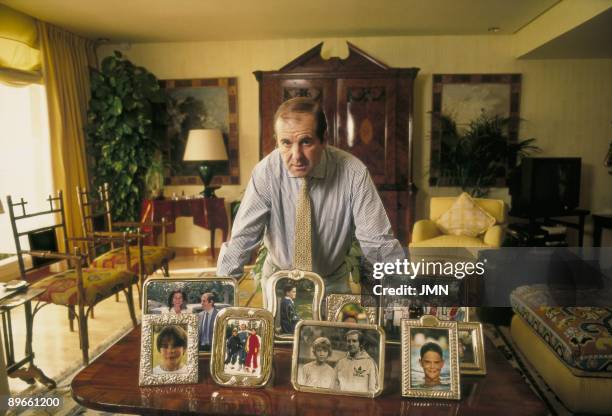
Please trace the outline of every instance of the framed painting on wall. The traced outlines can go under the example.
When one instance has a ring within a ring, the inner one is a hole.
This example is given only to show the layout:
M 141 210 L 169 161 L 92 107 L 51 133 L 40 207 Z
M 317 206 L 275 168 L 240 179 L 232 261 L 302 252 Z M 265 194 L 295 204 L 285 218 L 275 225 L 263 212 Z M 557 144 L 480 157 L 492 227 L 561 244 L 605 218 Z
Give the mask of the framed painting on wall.
M 217 129 L 221 130 L 228 154 L 228 161 L 218 162 L 217 173 L 212 182 L 213 186 L 240 184 L 239 171 L 238 107 L 237 90 L 237 78 L 221 78 L 161 80 L 160 84 L 169 96 L 166 112 L 168 117 L 167 141 L 164 152 L 165 159 L 169 162 L 168 176 L 165 180 L 165 185 L 198 185 L 202 183 L 197 170 L 198 163 L 182 162 L 189 130 L 194 129 Z
M 508 144 L 516 144 L 518 140 L 520 117 L 521 74 L 434 74 L 431 119 L 430 186 L 458 186 L 457 179 L 445 174 L 445 167 L 452 163 L 457 163 L 448 156 L 450 143 L 446 141 L 454 137 L 446 137 L 445 126 L 450 122 L 455 124 L 459 134 L 463 134 L 469 128 L 471 123 L 483 117 L 489 118 L 496 117 L 506 121 Z M 493 186 L 505 186 L 505 172 L 500 172 Z M 512 165 L 513 161 L 509 160 L 507 165 Z

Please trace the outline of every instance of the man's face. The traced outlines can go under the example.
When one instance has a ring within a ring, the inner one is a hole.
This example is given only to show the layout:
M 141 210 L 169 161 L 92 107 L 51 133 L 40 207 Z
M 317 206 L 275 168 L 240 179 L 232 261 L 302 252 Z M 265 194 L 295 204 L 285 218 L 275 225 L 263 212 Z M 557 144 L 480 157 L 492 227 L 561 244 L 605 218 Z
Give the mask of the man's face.
M 213 306 L 213 302 L 209 300 L 206 296 L 202 295 L 201 300 L 201 304 L 202 308 L 206 311 L 209 311 Z
M 162 367 L 167 370 L 172 371 L 178 369 L 180 365 L 180 362 L 185 350 L 184 347 L 180 347 L 175 345 L 173 339 L 167 339 L 163 340 L 160 346 L 160 352 L 162 360 Z
M 299 177 L 306 177 L 320 161 L 325 145 L 320 138 L 316 136 L 316 121 L 314 115 L 306 113 L 288 113 L 278 119 L 275 125 L 275 131 L 277 139 L 277 145 L 280 150 L 283 161 L 286 167 L 292 176 Z
M 315 351 L 315 356 L 318 363 L 321 364 L 325 363 L 327 361 L 329 354 L 329 352 L 327 348 L 316 348 Z
M 425 376 L 426 381 L 439 383 L 439 381 L 441 370 L 444 366 L 444 361 L 438 353 L 434 351 L 427 351 L 420 360 L 420 363 L 423 368 Z
M 347 347 L 349 354 L 353 355 L 357 353 L 359 351 L 360 347 L 359 340 L 359 336 L 356 334 L 351 334 L 347 336 Z
M 287 291 L 287 296 L 292 299 L 295 299 L 297 294 L 297 289 L 295 287 L 288 292 Z

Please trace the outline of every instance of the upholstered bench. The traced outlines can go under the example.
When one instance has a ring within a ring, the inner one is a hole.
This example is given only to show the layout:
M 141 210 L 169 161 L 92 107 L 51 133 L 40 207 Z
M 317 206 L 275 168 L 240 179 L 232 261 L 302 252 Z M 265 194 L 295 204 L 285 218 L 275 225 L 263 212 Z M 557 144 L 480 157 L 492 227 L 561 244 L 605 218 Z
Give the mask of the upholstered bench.
M 511 295 L 512 307 L 516 313 L 511 322 L 511 334 L 516 345 L 568 409 L 574 412 L 612 415 L 612 308 L 598 307 L 551 307 L 539 306 L 553 304 L 550 293 L 545 285 L 520 286 Z

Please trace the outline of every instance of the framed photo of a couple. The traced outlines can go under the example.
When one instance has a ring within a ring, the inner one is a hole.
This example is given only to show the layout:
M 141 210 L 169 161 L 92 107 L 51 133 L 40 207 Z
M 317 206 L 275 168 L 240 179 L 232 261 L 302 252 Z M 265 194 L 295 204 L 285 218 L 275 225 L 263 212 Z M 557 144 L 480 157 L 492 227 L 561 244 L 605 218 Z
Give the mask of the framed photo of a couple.
M 272 370 L 273 346 L 274 330 L 272 313 L 260 308 L 230 307 L 219 312 L 215 326 L 213 347 L 210 364 L 211 376 L 216 383 L 225 386 L 248 387 L 262 387 L 266 385 L 270 378 Z
M 385 335 L 383 329 L 374 325 L 303 320 L 297 325 L 294 338 L 291 381 L 296 390 L 308 392 L 368 397 L 372 398 L 378 396 L 383 390 L 385 351 Z
M 236 306 L 238 301 L 236 280 L 229 277 L 195 277 L 191 278 L 151 278 L 145 282 L 143 292 L 143 314 L 161 315 L 166 314 L 174 315 L 193 314 L 198 318 L 198 328 L 200 332 L 199 349 L 201 353 L 209 353 L 213 346 L 214 327 L 215 319 L 219 311 L 225 308 Z
M 402 320 L 402 384 L 401 388 L 403 397 L 446 399 L 460 400 L 460 381 L 458 347 L 458 323 L 453 321 L 442 321 L 431 315 L 425 315 L 418 319 L 408 319 Z
M 274 315 L 275 341 L 282 343 L 292 343 L 296 325 L 303 320 L 320 320 L 320 307 L 324 292 L 324 281 L 318 274 L 299 270 L 279 271 L 272 275 L 268 284 L 271 292 L 271 299 L 266 308 Z
M 161 315 L 143 315 L 142 327 L 139 378 L 139 385 L 187 384 L 198 383 L 198 337 L 197 316 L 190 314 L 175 315 L 169 314 Z

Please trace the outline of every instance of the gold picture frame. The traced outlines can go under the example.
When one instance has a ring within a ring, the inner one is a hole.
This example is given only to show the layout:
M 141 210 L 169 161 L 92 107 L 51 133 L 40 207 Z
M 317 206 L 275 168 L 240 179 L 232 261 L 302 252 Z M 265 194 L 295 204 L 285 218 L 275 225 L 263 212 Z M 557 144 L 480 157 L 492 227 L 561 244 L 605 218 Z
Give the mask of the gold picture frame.
M 340 316 L 347 313 L 344 310 L 347 305 L 356 305 L 363 310 L 354 317 L 355 321 L 354 323 L 360 323 L 374 325 L 378 324 L 378 307 L 374 306 L 362 306 L 362 295 L 344 294 L 330 294 L 326 296 L 326 317 L 328 322 L 347 322 L 345 317 Z M 362 313 L 367 322 L 358 322 L 360 321 Z M 347 318 L 353 317 L 352 315 Z
M 354 324 L 308 320 L 304 320 L 298 323 L 294 334 L 292 364 L 291 381 L 294 388 L 299 391 L 315 393 L 356 396 L 374 398 L 382 393 L 384 387 L 385 333 L 378 325 Z M 326 356 L 320 355 L 325 361 L 320 366 L 319 357 L 314 353 L 324 349 L 328 351 Z M 333 368 L 328 364 L 331 357 L 341 357 L 334 364 Z M 339 349 L 347 354 L 334 354 Z M 318 334 L 317 338 L 312 339 L 314 334 Z
M 231 307 L 219 312 L 216 319 L 214 341 L 210 362 L 210 372 L 213 379 L 217 384 L 228 387 L 264 387 L 270 379 L 272 371 L 274 336 L 273 314 L 263 308 Z M 237 348 L 228 350 L 235 336 Z M 232 333 L 228 337 L 228 327 Z M 246 334 L 239 332 L 246 330 Z M 244 366 L 241 369 L 241 362 Z
M 308 303 L 310 303 L 310 314 L 309 318 L 312 320 L 320 320 L 320 310 L 321 304 L 325 290 L 325 285 L 323 279 L 316 273 L 296 269 L 291 271 L 279 271 L 275 273 L 270 277 L 269 286 L 272 296 L 270 304 L 266 305 L 266 309 L 270 311 L 274 317 L 275 337 L 275 341 L 279 343 L 291 343 L 294 337 L 294 333 L 289 331 L 283 331 L 282 314 L 284 297 L 279 300 L 279 297 L 277 285 L 285 280 L 292 284 L 298 284 L 302 283 L 302 289 L 306 288 L 306 282 L 312 282 L 312 287 L 308 290 L 312 292 L 312 302 L 302 302 L 304 307 L 308 309 Z M 294 320 L 287 325 L 290 329 L 295 327 L 299 321 L 303 319 L 296 311 L 296 316 L 299 320 Z M 294 310 L 297 311 L 297 306 Z
M 197 316 L 193 314 L 163 314 L 161 315 L 143 315 L 142 320 L 141 349 L 139 375 L 139 386 L 174 384 L 192 384 L 198 382 L 198 339 Z M 163 349 L 171 351 L 163 353 Z
M 401 357 L 402 367 L 401 390 L 404 397 L 460 400 L 460 374 L 459 370 L 457 321 L 442 321 L 431 315 L 425 315 L 418 319 L 408 319 L 402 320 L 402 348 Z
M 481 322 L 458 322 L 458 347 L 460 370 L 461 374 L 480 375 L 486 375 L 486 363 L 484 345 L 483 330 Z

